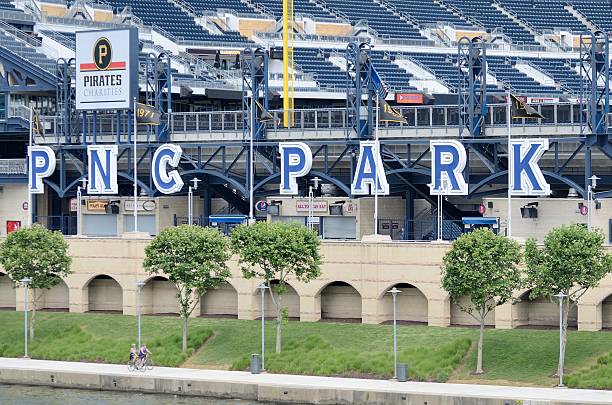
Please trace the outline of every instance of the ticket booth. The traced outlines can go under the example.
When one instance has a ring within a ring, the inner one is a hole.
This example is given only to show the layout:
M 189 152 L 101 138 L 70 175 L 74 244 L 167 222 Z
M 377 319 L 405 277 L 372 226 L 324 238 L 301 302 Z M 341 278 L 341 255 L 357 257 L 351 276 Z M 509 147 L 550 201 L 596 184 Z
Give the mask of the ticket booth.
M 224 215 L 209 215 L 209 224 L 213 227 L 217 227 L 220 231 L 226 235 L 229 235 L 234 227 L 242 224 L 246 224 L 249 218 L 245 215 L 229 214 Z
M 479 228 L 487 228 L 492 230 L 497 235 L 499 231 L 499 217 L 462 217 L 463 227 L 463 233 L 467 233 Z

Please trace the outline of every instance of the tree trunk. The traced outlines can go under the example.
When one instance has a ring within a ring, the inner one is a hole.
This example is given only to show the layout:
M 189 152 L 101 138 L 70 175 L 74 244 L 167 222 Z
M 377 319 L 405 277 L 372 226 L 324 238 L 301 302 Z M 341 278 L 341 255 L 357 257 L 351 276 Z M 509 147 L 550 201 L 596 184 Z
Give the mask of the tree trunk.
M 32 307 L 31 314 L 29 322 L 29 338 L 31 342 L 34 339 L 35 331 L 35 321 L 37 302 L 38 301 L 36 295 L 36 289 L 32 289 L 32 301 L 31 305 Z
M 482 368 L 483 360 L 483 347 L 485 316 L 481 316 L 480 322 L 480 326 L 478 346 L 477 361 L 476 374 L 482 374 L 483 372 L 483 366 Z
M 276 333 L 275 350 L 276 354 L 281 352 L 281 333 L 282 319 L 283 313 L 282 315 L 283 310 L 281 302 L 282 302 L 282 295 L 277 295 L 276 308 L 277 312 L 276 323 Z
M 557 377 L 560 376 L 564 365 L 565 356 L 567 344 L 567 340 L 568 320 L 570 308 L 569 291 L 565 292 L 568 296 L 567 301 L 563 307 L 562 320 L 563 323 L 562 328 L 562 337 L 563 345 L 560 358 L 559 359 L 557 373 Z
M 182 351 L 185 352 L 187 351 L 187 344 L 188 324 L 188 317 L 183 315 L 182 318 L 183 318 L 182 333 Z

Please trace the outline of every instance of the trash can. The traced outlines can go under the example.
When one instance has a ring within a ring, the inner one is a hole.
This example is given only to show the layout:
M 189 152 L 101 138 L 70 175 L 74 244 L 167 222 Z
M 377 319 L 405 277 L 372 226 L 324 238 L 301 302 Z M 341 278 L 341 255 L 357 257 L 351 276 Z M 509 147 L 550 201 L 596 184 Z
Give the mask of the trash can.
M 251 356 L 250 369 L 251 373 L 254 374 L 259 374 L 261 370 L 261 359 L 259 354 L 252 354 Z
M 397 377 L 397 381 L 400 382 L 406 382 L 408 378 L 408 365 L 405 363 L 398 363 L 397 368 L 397 373 L 396 371 Z

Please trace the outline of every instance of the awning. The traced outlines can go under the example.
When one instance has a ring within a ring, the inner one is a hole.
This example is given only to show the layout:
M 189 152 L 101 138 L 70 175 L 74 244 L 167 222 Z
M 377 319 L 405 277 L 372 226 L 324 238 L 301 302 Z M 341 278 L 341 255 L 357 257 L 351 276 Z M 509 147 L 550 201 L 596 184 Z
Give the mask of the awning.
M 499 222 L 497 217 L 463 217 L 461 221 L 465 224 L 472 225 L 495 225 Z
M 246 221 L 247 217 L 246 215 L 210 215 L 209 218 L 209 222 L 212 223 L 233 223 L 238 224 L 242 223 Z

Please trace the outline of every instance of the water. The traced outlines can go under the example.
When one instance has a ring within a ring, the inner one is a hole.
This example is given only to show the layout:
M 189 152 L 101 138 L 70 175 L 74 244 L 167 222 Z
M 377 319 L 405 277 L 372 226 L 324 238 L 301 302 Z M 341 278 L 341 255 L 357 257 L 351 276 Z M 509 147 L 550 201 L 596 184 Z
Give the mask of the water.
M 67 389 L 33 386 L 0 385 L 0 405 L 142 405 L 242 405 L 261 405 L 261 403 L 237 400 L 227 400 L 159 394 L 150 394 Z

